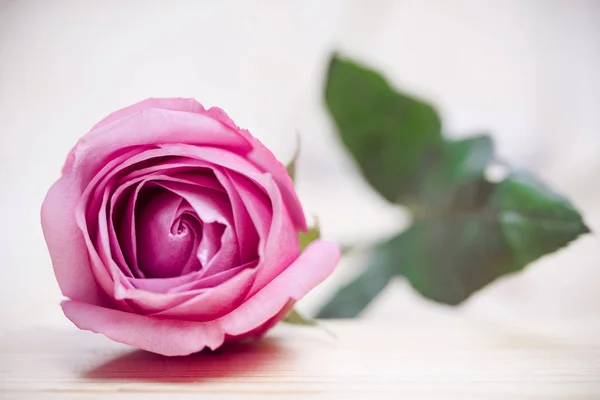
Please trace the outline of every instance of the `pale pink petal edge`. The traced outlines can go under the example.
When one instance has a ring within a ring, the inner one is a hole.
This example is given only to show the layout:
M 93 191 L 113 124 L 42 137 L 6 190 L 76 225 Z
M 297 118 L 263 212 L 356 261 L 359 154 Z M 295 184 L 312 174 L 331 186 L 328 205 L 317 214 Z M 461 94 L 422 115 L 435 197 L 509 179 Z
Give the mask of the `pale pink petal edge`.
M 289 300 L 298 300 L 329 276 L 337 264 L 340 256 L 340 251 L 338 245 L 322 240 L 318 240 L 310 244 L 295 262 L 256 294 L 230 313 L 214 321 L 196 322 L 153 318 L 68 300 L 61 303 L 65 315 L 79 328 L 102 334 L 116 341 L 156 353 L 169 356 L 185 355 L 197 352 L 207 347 L 214 350 L 223 344 L 227 336 L 239 336 L 257 329 L 266 324 L 285 307 Z
M 253 149 L 248 157 L 259 166 L 272 174 L 280 187 L 287 207 L 296 226 L 303 231 L 307 230 L 306 222 L 302 208 L 294 188 L 293 182 L 289 176 L 285 167 L 257 138 L 251 135 L 248 131 L 237 126 L 224 110 L 218 107 L 214 107 L 207 109 L 200 103 L 192 98 L 148 98 L 112 113 L 95 125 L 92 129 L 93 131 L 103 126 L 128 116 L 137 112 L 153 108 L 167 110 L 180 111 L 206 115 L 234 130 L 244 138 L 252 143 Z

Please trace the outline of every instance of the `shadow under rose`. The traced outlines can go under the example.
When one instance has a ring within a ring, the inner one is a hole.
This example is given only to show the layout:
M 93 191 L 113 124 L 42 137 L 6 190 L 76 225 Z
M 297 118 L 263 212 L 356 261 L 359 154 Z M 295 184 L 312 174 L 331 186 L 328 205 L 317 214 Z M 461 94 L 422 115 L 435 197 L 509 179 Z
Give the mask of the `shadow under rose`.
M 103 363 L 85 372 L 83 376 L 88 379 L 102 381 L 158 382 L 165 383 L 202 382 L 237 376 L 241 376 L 262 370 L 276 368 L 281 362 L 289 360 L 292 356 L 292 352 L 287 350 L 274 338 L 265 338 L 255 342 L 242 342 L 230 344 L 215 351 L 205 351 L 187 356 L 177 357 L 167 357 L 140 350 L 133 351 Z

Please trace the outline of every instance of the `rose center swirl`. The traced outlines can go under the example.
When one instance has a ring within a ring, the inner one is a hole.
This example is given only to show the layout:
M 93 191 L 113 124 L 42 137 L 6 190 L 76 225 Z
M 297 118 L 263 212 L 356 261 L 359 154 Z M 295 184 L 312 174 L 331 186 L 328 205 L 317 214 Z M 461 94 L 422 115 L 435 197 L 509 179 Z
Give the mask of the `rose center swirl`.
M 184 199 L 169 191 L 159 188 L 150 188 L 140 192 L 136 206 L 135 230 L 137 239 L 136 248 L 138 256 L 138 264 L 140 271 L 144 273 L 146 278 L 167 278 L 179 276 L 189 272 L 200 270 L 202 266 L 196 255 L 202 236 L 202 222 L 190 209 L 189 205 Z

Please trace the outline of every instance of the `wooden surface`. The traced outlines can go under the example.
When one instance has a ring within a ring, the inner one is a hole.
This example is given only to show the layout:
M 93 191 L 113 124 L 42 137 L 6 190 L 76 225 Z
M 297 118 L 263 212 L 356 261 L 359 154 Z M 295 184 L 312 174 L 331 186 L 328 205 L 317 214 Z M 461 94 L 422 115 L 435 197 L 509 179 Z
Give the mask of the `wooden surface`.
M 388 323 L 337 321 L 324 324 L 338 339 L 317 328 L 283 326 L 277 328 L 261 342 L 236 346 L 217 353 L 203 353 L 187 357 L 167 358 L 129 348 L 97 335 L 72 329 L 58 330 L 0 331 L 0 399 L 37 399 L 41 400 L 92 399 L 294 399 L 299 398 L 322 399 L 502 399 L 577 400 L 600 399 L 600 342 L 581 341 L 574 337 L 558 340 L 536 335 L 505 331 L 496 327 L 459 324 Z

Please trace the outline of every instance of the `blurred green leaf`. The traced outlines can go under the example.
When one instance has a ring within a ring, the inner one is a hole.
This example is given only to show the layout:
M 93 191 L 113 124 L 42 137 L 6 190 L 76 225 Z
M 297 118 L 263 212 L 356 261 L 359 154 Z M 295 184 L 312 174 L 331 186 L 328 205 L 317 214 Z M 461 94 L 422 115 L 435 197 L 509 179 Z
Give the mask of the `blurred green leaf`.
M 437 113 L 430 105 L 413 97 L 395 91 L 379 73 L 334 55 L 330 61 L 326 81 L 325 96 L 326 104 L 333 118 L 342 141 L 357 162 L 365 178 L 383 197 L 392 202 L 401 202 L 415 192 L 419 179 L 419 171 L 442 146 L 441 123 Z
M 297 325 L 312 326 L 316 326 L 317 322 L 314 320 L 303 316 L 294 309 L 292 309 L 288 315 L 284 318 L 283 322 L 284 322 Z
M 473 293 L 502 275 L 519 269 L 503 236 L 498 223 L 493 216 L 478 214 L 442 219 L 426 220 L 418 222 L 393 240 L 389 244 L 399 256 L 397 261 L 401 266 L 400 273 L 406 277 L 413 287 L 426 297 L 439 302 L 454 305 L 459 304 Z
M 486 206 L 492 189 L 492 184 L 484 180 L 485 167 L 493 160 L 493 144 L 490 137 L 484 135 L 461 140 L 444 142 L 443 150 L 433 162 L 431 169 L 422 176 L 416 196 L 418 203 L 408 205 L 418 221 L 423 218 L 433 222 L 416 226 L 374 249 L 372 258 L 361 275 L 337 292 L 329 303 L 324 306 L 318 315 L 322 318 L 357 316 L 386 285 L 393 276 L 400 275 L 404 272 L 415 278 L 415 286 L 419 286 L 423 280 L 416 274 L 423 272 L 427 277 L 430 273 L 409 267 L 403 272 L 402 267 L 436 264 L 442 267 L 441 275 L 450 275 L 450 279 L 455 279 L 454 274 L 463 274 L 467 280 L 468 266 L 460 265 L 465 271 L 450 266 L 444 270 L 445 264 L 440 264 L 437 260 L 431 261 L 427 259 L 440 253 L 428 253 L 436 250 L 449 238 L 448 244 L 460 237 L 452 235 L 452 231 L 446 231 L 444 227 L 459 224 L 470 225 L 477 224 L 477 215 L 474 221 L 465 220 L 451 221 L 435 218 L 446 218 L 450 215 L 479 209 Z M 422 285 L 422 293 L 429 297 L 434 297 L 436 293 L 444 291 L 436 286 L 430 287 Z M 470 252 L 468 241 L 466 245 L 461 245 L 460 250 Z M 479 250 L 486 252 L 486 240 L 483 240 Z M 455 294 L 455 298 L 469 296 L 464 292 Z M 448 289 L 457 292 L 461 292 L 461 287 Z M 474 286 L 485 284 L 473 281 Z M 450 296 L 448 301 L 455 301 Z M 441 282 L 448 281 L 445 277 Z
M 521 267 L 546 254 L 553 252 L 569 243 L 580 235 L 591 232 L 585 224 L 581 215 L 566 198 L 554 192 L 531 174 L 524 172 L 518 172 L 513 174 L 507 179 L 497 185 L 492 201 L 493 208 L 497 211 L 500 227 L 517 261 Z
M 431 164 L 429 169 L 423 170 L 418 192 L 414 199 L 415 203 L 406 204 L 417 217 L 425 214 L 429 217 L 438 214 L 444 214 L 481 207 L 487 200 L 489 193 L 490 185 L 484 180 L 486 167 L 494 161 L 494 147 L 491 138 L 485 134 L 464 139 L 444 142 L 442 150 Z
M 287 164 L 286 169 L 291 179 L 295 182 L 296 168 L 297 159 L 298 159 L 300 152 L 301 144 L 300 140 L 300 136 L 298 133 L 296 136 L 296 145 L 294 153 L 289 163 Z
M 500 276 L 522 270 L 529 263 L 566 245 L 580 235 L 589 232 L 579 212 L 563 197 L 553 192 L 539 180 L 528 173 L 512 171 L 506 180 L 496 183 L 486 180 L 486 169 L 495 163 L 494 145 L 489 135 L 479 135 L 459 140 L 442 139 L 440 122 L 435 110 L 427 103 L 394 90 L 379 73 L 334 55 L 329 66 L 325 92 L 326 104 L 334 120 L 343 143 L 357 162 L 367 181 L 388 200 L 405 205 L 413 215 L 413 223 L 408 229 L 386 242 L 374 247 L 372 256 L 363 273 L 337 292 L 319 313 L 319 317 L 352 317 L 358 315 L 394 276 L 404 276 L 422 295 L 439 302 L 456 305 Z
M 538 180 L 530 176 L 514 175 L 494 186 L 488 205 L 469 214 L 449 215 L 443 218 L 420 220 L 389 244 L 397 248 L 398 260 L 403 264 L 401 272 L 421 294 L 431 299 L 449 304 L 459 304 L 473 293 L 502 275 L 522 270 L 529 263 L 568 244 L 582 234 L 589 232 L 580 215 L 566 199 L 552 192 Z
M 445 185 L 461 183 L 465 181 L 477 179 L 482 177 L 486 167 L 494 160 L 494 146 L 491 137 L 487 135 L 476 135 L 469 138 L 444 142 L 444 148 L 442 162 L 435 166 Z
M 302 251 L 312 242 L 320 237 L 320 229 L 318 220 L 315 216 L 315 222 L 314 226 L 310 227 L 307 232 L 300 232 L 298 233 L 300 244 L 300 250 Z
M 370 260 L 362 273 L 336 292 L 332 297 L 329 302 L 324 305 L 317 314 L 317 318 L 348 318 L 355 317 L 386 287 L 388 283 L 398 272 L 396 269 L 397 264 L 393 257 L 390 257 L 383 245 L 379 251 L 372 251 Z
M 318 220 L 315 216 L 315 223 L 313 227 L 309 227 L 308 232 L 300 232 L 298 233 L 300 245 L 300 251 L 304 250 L 310 243 L 320 237 L 320 229 L 318 224 Z M 301 145 L 300 141 L 300 137 L 298 134 L 296 137 L 297 141 L 296 145 L 296 149 L 293 156 L 291 161 L 286 167 L 288 173 L 294 182 L 295 178 L 296 164 L 299 154 Z
M 459 304 L 475 292 L 503 275 L 522 270 L 527 264 L 566 245 L 581 235 L 589 232 L 580 215 L 567 200 L 551 191 L 532 176 L 514 175 L 494 186 L 489 201 L 485 206 L 467 213 L 419 219 L 405 231 L 374 249 L 372 260 L 359 277 L 337 292 L 318 314 L 320 318 L 355 317 L 382 290 L 393 276 L 402 275 L 424 296 L 435 301 L 453 305 Z

